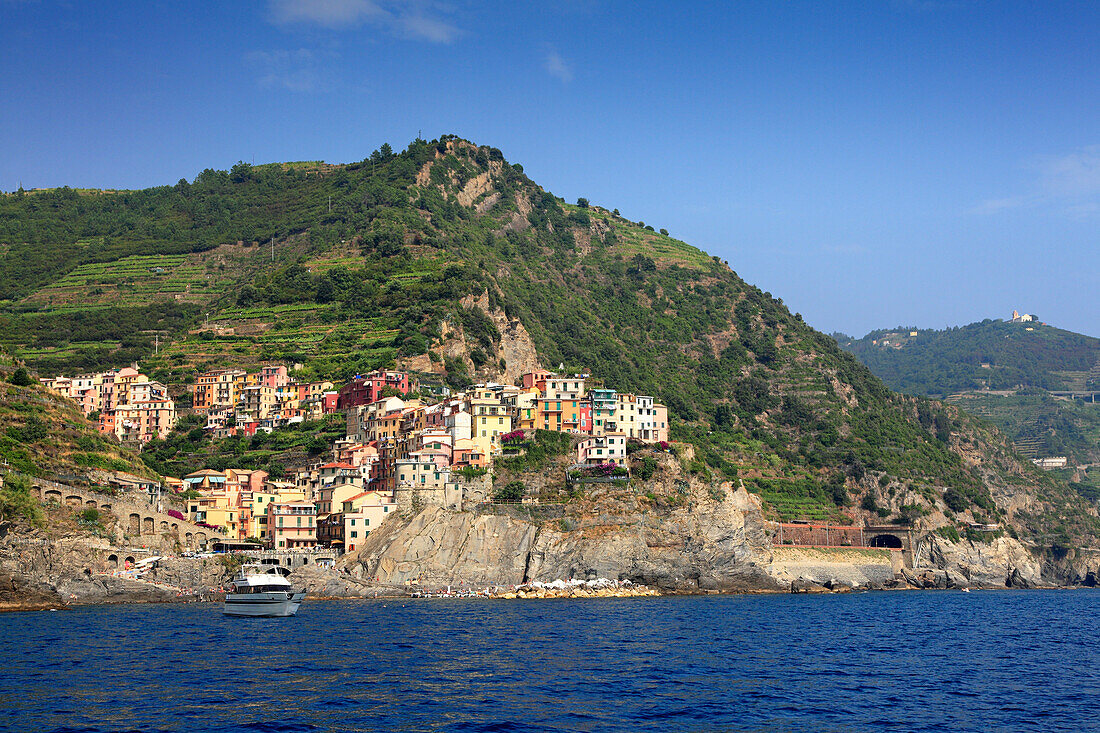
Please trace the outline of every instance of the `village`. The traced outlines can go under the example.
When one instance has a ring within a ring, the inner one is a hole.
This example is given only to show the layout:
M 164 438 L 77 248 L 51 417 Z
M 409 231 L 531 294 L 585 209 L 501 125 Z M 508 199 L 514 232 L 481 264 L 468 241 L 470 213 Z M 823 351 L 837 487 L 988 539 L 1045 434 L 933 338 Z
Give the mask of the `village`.
M 615 391 L 588 374 L 557 374 L 544 370 L 523 374 L 518 384 L 481 383 L 451 395 L 447 388 L 422 387 L 407 372 L 384 370 L 358 375 L 337 390 L 332 382 L 298 382 L 284 365 L 266 365 L 257 372 L 226 368 L 202 373 L 190 386 L 192 411 L 206 418 L 205 431 L 212 439 L 267 431 L 341 412 L 346 419 L 346 433 L 323 458 L 278 477 L 261 470 L 203 469 L 181 477 L 163 477 L 163 489 L 182 504 L 179 517 L 219 532 L 218 547 L 228 550 L 308 551 L 321 548 L 352 552 L 392 514 L 430 505 L 459 509 L 493 500 L 493 461 L 521 446 L 539 430 L 576 435 L 573 466 L 606 474 L 625 475 L 628 443 L 668 443 L 668 409 L 650 396 Z M 135 366 L 95 374 L 41 379 L 44 386 L 75 401 L 101 432 L 135 448 L 168 436 L 180 417 L 166 385 L 149 379 Z

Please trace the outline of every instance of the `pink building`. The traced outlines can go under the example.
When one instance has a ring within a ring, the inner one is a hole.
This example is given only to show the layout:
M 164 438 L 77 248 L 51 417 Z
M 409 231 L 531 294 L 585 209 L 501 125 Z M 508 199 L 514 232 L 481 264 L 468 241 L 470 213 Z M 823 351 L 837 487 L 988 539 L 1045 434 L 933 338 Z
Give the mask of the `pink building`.
M 381 399 L 383 390 L 389 388 L 396 390 L 403 395 L 409 393 L 409 378 L 407 373 L 394 371 L 375 371 L 365 376 L 357 376 L 339 390 L 337 401 L 337 408 L 342 410 L 355 406 L 366 405 Z

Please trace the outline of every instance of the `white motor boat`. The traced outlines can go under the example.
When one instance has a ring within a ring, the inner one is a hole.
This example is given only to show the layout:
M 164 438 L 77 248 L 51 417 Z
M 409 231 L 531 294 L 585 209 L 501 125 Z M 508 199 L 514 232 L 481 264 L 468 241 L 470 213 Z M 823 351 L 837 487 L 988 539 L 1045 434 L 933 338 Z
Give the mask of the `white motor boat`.
M 288 617 L 296 614 L 306 594 L 302 592 L 295 592 L 287 576 L 290 571 L 283 567 L 248 564 L 241 567 L 238 573 L 231 582 L 232 588 L 227 592 L 224 605 L 224 614 L 231 616 L 272 617 Z

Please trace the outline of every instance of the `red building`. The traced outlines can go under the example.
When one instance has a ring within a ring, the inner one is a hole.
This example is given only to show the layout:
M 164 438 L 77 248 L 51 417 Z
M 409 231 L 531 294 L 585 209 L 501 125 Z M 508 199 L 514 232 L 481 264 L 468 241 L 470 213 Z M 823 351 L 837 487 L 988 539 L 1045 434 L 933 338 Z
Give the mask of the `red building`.
M 343 410 L 355 406 L 366 405 L 381 399 L 383 390 L 387 388 L 395 389 L 403 395 L 409 393 L 409 378 L 407 373 L 394 371 L 374 371 L 367 375 L 358 375 L 339 390 L 337 401 L 337 409 Z

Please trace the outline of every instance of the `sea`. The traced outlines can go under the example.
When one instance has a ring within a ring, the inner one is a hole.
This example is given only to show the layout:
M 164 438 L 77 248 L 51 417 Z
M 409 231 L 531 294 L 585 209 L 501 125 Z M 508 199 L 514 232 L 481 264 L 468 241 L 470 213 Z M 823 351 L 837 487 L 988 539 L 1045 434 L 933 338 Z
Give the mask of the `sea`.
M 0 677 L 0 729 L 38 733 L 53 731 L 1098 731 L 1096 703 L 1100 688 L 1099 590 L 1004 591 L 877 592 L 830 595 L 739 595 L 616 599 L 496 600 L 464 599 L 306 601 L 297 617 L 278 619 L 228 618 L 217 605 L 119 605 L 0 615 L 4 667 Z

